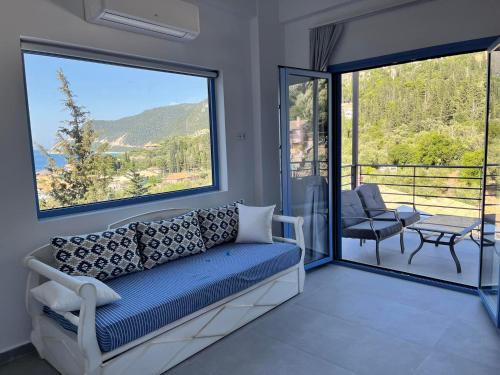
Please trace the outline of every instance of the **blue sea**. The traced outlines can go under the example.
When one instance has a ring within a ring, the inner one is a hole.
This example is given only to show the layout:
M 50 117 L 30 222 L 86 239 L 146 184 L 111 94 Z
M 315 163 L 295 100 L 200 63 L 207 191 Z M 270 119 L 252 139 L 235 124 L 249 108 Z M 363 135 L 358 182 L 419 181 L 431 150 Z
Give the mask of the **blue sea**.
M 38 150 L 34 150 L 34 154 L 35 172 L 39 172 L 47 168 L 49 163 L 47 156 L 45 154 Z M 57 165 L 58 166 L 62 167 L 66 164 L 66 160 L 64 155 L 58 154 L 49 154 L 55 161 Z

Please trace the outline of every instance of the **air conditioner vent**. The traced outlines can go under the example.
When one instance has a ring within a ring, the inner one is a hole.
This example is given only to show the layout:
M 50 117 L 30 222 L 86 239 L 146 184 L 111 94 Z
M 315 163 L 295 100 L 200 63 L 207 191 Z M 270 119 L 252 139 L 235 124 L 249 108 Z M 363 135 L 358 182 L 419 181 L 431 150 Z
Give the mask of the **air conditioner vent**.
M 126 4 L 121 0 L 84 0 L 85 6 L 85 17 L 88 22 L 99 24 L 134 32 L 151 35 L 156 37 L 167 38 L 177 40 L 188 40 L 195 39 L 199 34 L 199 12 L 198 7 L 180 0 L 169 0 L 168 2 L 160 0 L 150 0 L 138 2 L 130 2 Z

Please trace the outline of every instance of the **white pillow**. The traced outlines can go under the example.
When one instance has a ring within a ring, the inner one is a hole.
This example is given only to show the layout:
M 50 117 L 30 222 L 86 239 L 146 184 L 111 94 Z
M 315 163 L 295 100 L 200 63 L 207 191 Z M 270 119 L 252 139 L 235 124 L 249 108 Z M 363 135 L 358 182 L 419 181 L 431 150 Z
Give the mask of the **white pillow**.
M 275 207 L 275 205 L 264 207 L 256 207 L 246 206 L 238 203 L 239 221 L 238 232 L 237 237 L 235 242 L 240 243 L 273 243 L 272 234 L 272 218 Z
M 81 305 L 81 298 L 71 290 L 54 281 L 48 281 L 30 290 L 33 297 L 46 306 L 53 310 L 64 312 L 79 310 Z M 97 306 L 99 306 L 111 303 L 121 299 L 119 294 L 102 282 L 92 277 L 86 276 L 72 276 L 75 278 L 86 283 L 91 283 L 96 287 L 97 295 Z

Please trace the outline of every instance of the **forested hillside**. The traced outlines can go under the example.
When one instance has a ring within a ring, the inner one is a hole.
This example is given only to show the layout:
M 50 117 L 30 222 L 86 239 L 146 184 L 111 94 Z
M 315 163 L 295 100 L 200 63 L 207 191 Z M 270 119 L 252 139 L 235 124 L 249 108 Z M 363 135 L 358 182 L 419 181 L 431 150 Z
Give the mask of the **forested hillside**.
M 359 163 L 380 164 L 478 165 L 482 164 L 483 152 L 485 116 L 486 52 L 474 53 L 367 70 L 360 72 L 359 87 Z M 350 75 L 343 75 L 343 145 L 344 163 L 349 163 L 351 146 L 350 116 L 346 108 L 351 108 L 352 80 Z
M 131 116 L 111 121 L 93 120 L 94 128 L 98 137 L 98 142 L 107 142 L 109 146 L 109 151 L 126 151 L 136 147 L 142 147 L 148 144 L 157 144 L 159 140 L 175 136 L 188 135 L 193 134 L 201 130 L 208 130 L 207 126 L 209 114 L 208 103 L 206 100 L 198 103 L 190 103 L 170 105 L 157 108 L 150 109 L 136 115 Z
M 48 161 L 47 167 L 37 172 L 36 176 L 39 204 L 42 210 L 162 193 L 208 186 L 212 184 L 210 127 L 208 104 L 206 100 L 198 103 L 186 103 L 150 109 L 136 115 L 112 121 L 92 121 L 90 113 L 77 103 L 69 81 L 63 71 L 59 69 L 57 73 L 64 106 L 70 116 L 57 131 L 55 138 L 57 142 L 49 151 L 39 145 L 39 150 Z M 64 163 L 60 164 L 55 160 L 55 155 L 64 157 Z

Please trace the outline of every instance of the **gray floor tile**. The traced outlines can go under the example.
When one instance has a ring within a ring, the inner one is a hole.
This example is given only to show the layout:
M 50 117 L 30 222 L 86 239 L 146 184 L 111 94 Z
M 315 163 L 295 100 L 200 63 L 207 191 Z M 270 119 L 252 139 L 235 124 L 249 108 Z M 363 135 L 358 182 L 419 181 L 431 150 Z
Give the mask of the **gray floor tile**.
M 451 375 L 449 374 L 458 375 L 499 375 L 499 368 L 495 368 L 478 363 L 453 354 L 440 352 L 435 352 L 430 355 L 415 372 L 415 375 Z
M 39 358 L 37 354 L 33 353 L 19 358 L 3 366 L 0 366 L 0 375 L 55 375 L 59 374 L 56 370 L 43 360 Z
M 459 309 L 456 313 L 456 317 L 462 320 L 465 320 L 471 323 L 476 324 L 481 324 L 486 327 L 491 328 L 492 321 L 491 321 L 490 317 L 486 311 L 484 306 L 481 300 L 476 296 L 472 296 L 472 302 L 465 304 L 461 304 Z M 457 306 L 456 304 L 452 306 Z
M 252 374 L 267 375 L 335 374 L 344 375 L 353 375 L 354 373 L 334 364 L 328 362 L 277 340 L 247 330 L 229 336 L 216 344 L 193 357 L 193 363 L 201 366 L 212 375 L 248 375 Z
M 474 322 L 456 319 L 447 329 L 443 336 L 437 344 L 437 346 L 440 350 L 453 353 L 477 362 L 500 369 L 500 331 L 495 329 L 491 322 L 478 320 Z
M 416 369 L 423 360 L 429 354 L 429 350 L 423 347 L 336 317 L 330 316 L 314 310 L 303 307 L 294 306 L 290 308 L 284 308 L 277 314 L 265 318 L 255 324 L 255 330 L 260 333 L 277 339 L 281 341 L 360 374 L 375 374 L 400 373 Z
M 411 306 L 395 302 L 390 299 L 383 299 L 367 290 L 363 292 L 354 293 L 345 291 L 330 290 L 324 294 L 315 294 L 300 301 L 300 305 L 315 309 L 329 315 L 336 316 L 352 322 L 360 324 L 419 344 L 434 345 L 440 338 L 449 324 L 449 318 L 443 315 L 427 311 Z
M 471 310 L 480 303 L 478 298 L 474 295 L 456 292 L 437 287 L 433 287 L 408 281 L 385 276 L 352 269 L 342 268 L 336 274 L 343 274 L 330 287 L 339 290 L 350 291 L 354 293 L 367 291 L 372 295 L 376 295 L 394 302 L 398 302 L 424 310 L 434 312 L 451 317 L 457 317 L 461 310 Z M 375 276 L 376 278 L 376 284 L 372 285 Z M 457 306 L 461 309 L 457 312 Z
M 203 363 L 195 360 L 196 359 L 192 357 L 181 363 L 164 373 L 162 374 L 167 375 L 211 375 L 211 374 L 204 369 Z

